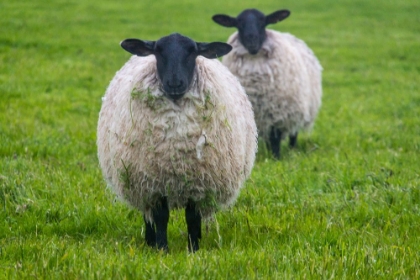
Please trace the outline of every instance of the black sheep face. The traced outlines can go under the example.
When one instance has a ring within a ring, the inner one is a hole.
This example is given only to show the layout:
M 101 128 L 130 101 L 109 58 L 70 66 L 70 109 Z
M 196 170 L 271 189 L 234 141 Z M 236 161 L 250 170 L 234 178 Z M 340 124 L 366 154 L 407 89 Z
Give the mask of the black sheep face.
M 257 54 L 266 38 L 265 25 L 265 15 L 257 10 L 244 10 L 237 18 L 237 25 L 239 36 L 240 41 L 248 51 L 251 54 Z
M 174 101 L 181 99 L 189 89 L 193 80 L 196 63 L 196 58 L 200 55 L 210 59 L 216 58 L 226 54 L 233 48 L 225 43 L 216 42 L 210 43 L 202 43 L 196 42 L 189 38 L 176 33 L 163 37 L 156 41 L 147 41 L 136 39 L 127 39 L 121 42 L 121 46 L 127 51 L 135 55 L 142 56 L 155 55 L 158 75 L 161 84 L 161 88 L 165 95 L 167 97 Z
M 282 20 L 286 18 L 290 15 L 290 11 L 286 10 L 280 10 L 266 16 L 258 10 L 254 9 L 247 9 L 242 12 L 235 18 L 225 15 L 215 15 L 212 19 L 217 23 L 223 26 L 228 27 L 235 27 L 238 29 L 239 39 L 242 45 L 247 49 L 250 54 L 254 55 L 258 53 L 266 39 L 266 33 L 265 29 L 268 24 L 272 24 Z

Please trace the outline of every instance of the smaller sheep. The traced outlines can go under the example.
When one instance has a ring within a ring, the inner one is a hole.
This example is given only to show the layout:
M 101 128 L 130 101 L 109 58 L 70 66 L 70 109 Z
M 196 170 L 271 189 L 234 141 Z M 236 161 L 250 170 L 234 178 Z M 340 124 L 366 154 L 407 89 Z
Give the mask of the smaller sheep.
M 214 15 L 212 19 L 217 23 L 225 27 L 236 27 L 238 31 L 231 35 L 227 42 L 233 46 L 232 51 L 223 58 L 222 62 L 237 76 L 244 87 L 253 106 L 259 134 L 271 148 L 274 157 L 278 159 L 280 155 L 280 144 L 282 139 L 289 135 L 291 148 L 296 146 L 298 132 L 302 129 L 308 130 L 312 127 L 320 106 L 322 93 L 321 80 L 322 67 L 314 54 L 303 41 L 289 34 L 266 29 L 267 24 L 272 24 L 287 18 L 291 13 L 287 10 L 280 10 L 266 16 L 256 9 L 248 9 L 239 14 L 236 18 L 225 15 Z
M 212 216 L 217 210 L 232 205 L 252 169 L 257 148 L 257 131 L 251 104 L 236 77 L 215 58 L 225 55 L 232 47 L 225 43 L 198 43 L 187 37 L 175 33 L 155 41 L 146 41 L 135 39 L 125 39 L 120 46 L 134 55 L 113 78 L 104 96 L 99 118 L 97 135 L 98 157 L 104 177 L 119 196 L 144 214 L 145 226 L 145 238 L 147 245 L 168 251 L 167 230 L 170 209 L 185 208 L 189 251 L 198 251 L 201 237 L 201 221 Z

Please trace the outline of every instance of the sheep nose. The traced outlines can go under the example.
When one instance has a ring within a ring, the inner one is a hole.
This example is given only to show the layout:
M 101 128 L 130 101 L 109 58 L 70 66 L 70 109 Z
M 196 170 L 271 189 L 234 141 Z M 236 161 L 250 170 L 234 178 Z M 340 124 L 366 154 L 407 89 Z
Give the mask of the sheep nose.
M 173 89 L 178 89 L 182 87 L 183 85 L 183 81 L 181 80 L 174 80 L 170 81 L 167 81 L 168 88 L 169 87 Z
M 183 97 L 186 89 L 185 86 L 185 82 L 180 79 L 174 79 L 166 81 L 166 89 L 164 89 L 166 96 L 175 101 Z

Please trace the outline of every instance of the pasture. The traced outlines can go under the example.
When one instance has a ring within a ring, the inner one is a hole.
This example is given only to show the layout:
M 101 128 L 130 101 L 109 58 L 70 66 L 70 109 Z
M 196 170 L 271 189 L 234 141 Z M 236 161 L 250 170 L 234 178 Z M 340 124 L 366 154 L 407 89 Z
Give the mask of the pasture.
M 416 0 L 351 0 L 276 1 L 272 0 L 210 1 L 178 0 L 146 1 L 74 0 L 0 1 L 0 272 L 0 279 L 343 279 L 420 279 L 420 2 Z M 266 13 L 285 8 L 292 11 L 290 18 L 268 28 L 291 33 L 304 40 L 314 51 L 323 66 L 323 103 L 312 133 L 300 134 L 297 150 L 290 150 L 284 143 L 281 162 L 272 160 L 261 145 L 253 172 L 233 208 L 217 214 L 215 220 L 204 228 L 200 249 L 196 254 L 188 254 L 184 211 L 171 211 L 168 233 L 170 253 L 164 254 L 145 246 L 143 219 L 139 212 L 114 199 L 114 195 L 107 189 L 99 168 L 96 152 L 96 128 L 102 95 L 116 71 L 127 61 L 130 55 L 118 45 L 121 40 L 131 37 L 154 40 L 176 31 L 197 41 L 225 41 L 234 30 L 220 27 L 211 20 L 212 14 L 223 13 L 236 16 L 242 9 L 254 7 Z

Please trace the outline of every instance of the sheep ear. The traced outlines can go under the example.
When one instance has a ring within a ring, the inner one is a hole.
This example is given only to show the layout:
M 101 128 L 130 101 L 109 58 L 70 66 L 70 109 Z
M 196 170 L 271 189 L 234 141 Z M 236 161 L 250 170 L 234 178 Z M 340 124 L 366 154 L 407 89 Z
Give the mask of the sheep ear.
M 290 11 L 288 10 L 280 10 L 275 12 L 274 12 L 266 16 L 266 25 L 271 24 L 273 24 L 283 20 L 289 16 L 290 15 Z
M 210 43 L 197 43 L 198 53 L 198 55 L 204 56 L 205 57 L 211 59 L 217 58 L 227 54 L 228 53 L 232 50 L 232 46 L 226 43 L 218 42 L 214 42 Z
M 145 41 L 137 39 L 125 39 L 127 40 L 123 40 L 120 44 L 122 48 L 132 54 L 140 56 L 147 56 L 151 54 L 154 54 L 154 51 L 155 41 Z
M 227 27 L 236 27 L 237 25 L 237 19 L 229 16 L 227 15 L 217 14 L 212 17 L 213 21 L 214 21 L 220 25 Z

